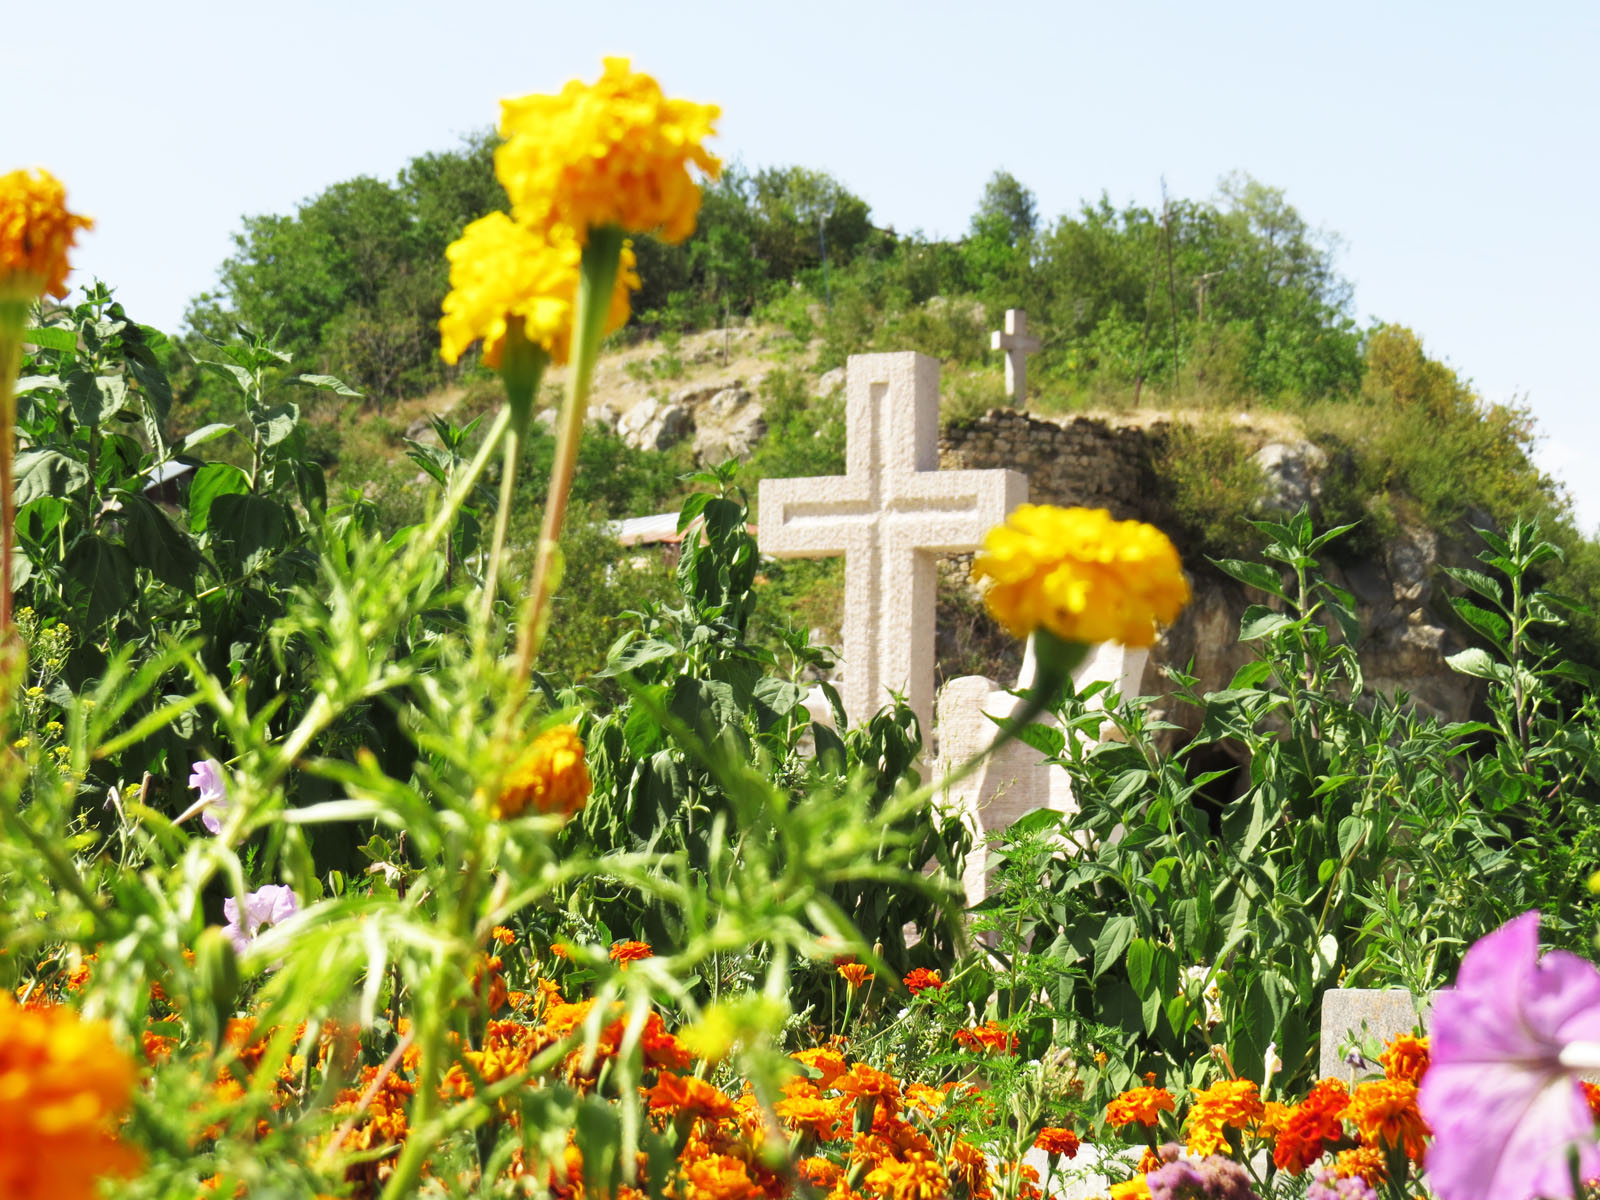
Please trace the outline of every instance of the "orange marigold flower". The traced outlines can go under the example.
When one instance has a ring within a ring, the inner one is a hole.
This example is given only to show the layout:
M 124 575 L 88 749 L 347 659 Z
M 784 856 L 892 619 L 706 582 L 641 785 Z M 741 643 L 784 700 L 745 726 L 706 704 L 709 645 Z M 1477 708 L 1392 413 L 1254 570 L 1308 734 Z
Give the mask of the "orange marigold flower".
M 1386 1078 L 1392 1081 L 1419 1084 L 1429 1065 L 1429 1039 L 1403 1032 L 1390 1041 L 1380 1057 Z
M 867 981 L 875 978 L 866 965 L 856 962 L 851 962 L 838 965 L 836 969 L 839 976 L 844 979 L 852 990 L 858 989 Z
M 951 1178 L 965 1187 L 971 1200 L 984 1200 L 992 1195 L 988 1158 L 982 1151 L 968 1142 L 958 1137 L 952 1143 L 945 1165 Z
M 1264 1107 L 1259 1097 L 1257 1085 L 1249 1079 L 1220 1080 L 1207 1089 L 1194 1089 L 1195 1097 L 1187 1116 L 1187 1147 L 1193 1153 L 1200 1155 L 1218 1154 L 1228 1147 L 1224 1131 L 1228 1128 L 1243 1129 L 1263 1115 Z
M 846 1071 L 847 1065 L 843 1055 L 829 1047 L 818 1047 L 793 1053 L 791 1057 L 820 1073 L 820 1078 L 817 1082 L 822 1089 L 830 1088 L 835 1080 Z
M 1338 1178 L 1359 1177 L 1364 1179 L 1375 1188 L 1383 1184 L 1387 1176 L 1386 1156 L 1381 1149 L 1375 1146 L 1366 1145 L 1340 1150 L 1335 1157 L 1335 1173 Z
M 685 1186 L 681 1200 L 754 1200 L 763 1194 L 760 1186 L 751 1177 L 748 1165 L 740 1158 L 725 1154 L 705 1154 L 685 1159 L 681 1165 Z
M 1080 1139 L 1072 1129 L 1065 1127 L 1056 1127 L 1046 1126 L 1039 1131 L 1033 1146 L 1047 1154 L 1064 1155 L 1070 1158 L 1075 1157 L 1080 1145 Z
M 930 1118 L 936 1116 L 944 1104 L 946 1094 L 944 1090 L 920 1083 L 913 1082 L 906 1085 L 903 1090 L 905 1099 L 909 1107 Z
M 141 1034 L 142 1049 L 145 1059 L 150 1065 L 155 1066 L 168 1060 L 177 1045 L 178 1039 L 172 1036 L 160 1034 L 147 1030 Z
M 47 293 L 59 299 L 67 297 L 68 251 L 73 247 L 78 230 L 92 228 L 92 219 L 68 212 L 65 206 L 65 189 L 61 182 L 43 169 L 13 171 L 0 177 L 0 302 L 30 302 Z
M 1344 1116 L 1355 1125 L 1364 1144 L 1386 1149 L 1399 1147 L 1415 1162 L 1421 1162 L 1426 1140 L 1430 1133 L 1417 1105 L 1417 1086 L 1412 1083 L 1385 1079 L 1367 1082 L 1357 1086 Z
M 611 960 L 618 963 L 625 969 L 627 963 L 652 957 L 654 952 L 648 943 L 635 940 L 623 940 L 615 943 L 610 947 L 609 956 Z
M 1155 1149 L 1145 1145 L 1142 1151 L 1139 1162 L 1136 1167 L 1136 1173 L 1141 1176 L 1145 1175 L 1160 1168 L 1165 1164 Z
M 1004 524 L 989 530 L 971 569 L 974 580 L 989 580 L 984 600 L 991 614 L 1015 636 L 1026 637 L 1042 626 L 1066 642 L 1093 643 L 1112 641 L 1137 648 L 1153 644 L 1158 626 L 1171 624 L 1191 596 L 1174 544 L 1158 528 L 1135 521 L 1114 521 L 1106 510 L 1023 504 L 1013 511 Z
M 898 1082 L 891 1076 L 858 1061 L 845 1073 L 834 1080 L 833 1086 L 840 1094 L 857 1100 L 868 1099 L 877 1100 L 891 1112 L 898 1110 L 901 1095 Z
M 949 1190 L 949 1180 L 940 1164 L 932 1159 L 919 1158 L 906 1161 L 888 1159 L 866 1174 L 863 1183 L 869 1192 L 886 1200 L 945 1200 Z
M 588 230 L 609 227 L 649 234 L 669 243 L 682 242 L 693 232 L 700 203 L 700 189 L 688 168 L 692 165 L 708 178 L 717 176 L 721 162 L 702 147 L 720 113 L 716 107 L 666 98 L 654 78 L 632 71 L 626 58 L 606 58 L 602 78 L 592 87 L 574 79 L 556 96 L 535 94 L 503 102 L 499 132 L 505 140 L 495 153 L 495 168 L 518 220 L 540 227 L 564 225 L 586 241 Z
M 914 969 L 905 976 L 903 982 L 911 994 L 915 996 L 926 990 L 938 990 L 945 986 L 939 971 L 926 968 L 919 967 Z
M 1580 1081 L 1582 1089 L 1592 1117 L 1596 1122 L 1600 1124 L 1600 1085 L 1585 1081 Z
M 529 808 L 545 814 L 560 813 L 568 817 L 582 808 L 590 793 L 591 781 L 584 757 L 584 747 L 575 727 L 561 724 L 539 735 L 507 773 L 491 811 L 497 819 L 517 817 Z
M 734 1116 L 736 1111 L 734 1101 L 710 1082 L 691 1076 L 680 1076 L 662 1069 L 655 1085 L 645 1093 L 652 1111 L 668 1111 L 716 1120 L 721 1120 Z
M 1017 1049 L 1019 1042 L 1016 1036 L 991 1020 L 982 1025 L 957 1031 L 954 1036 L 957 1043 L 965 1048 L 976 1052 L 983 1051 L 1010 1053 Z
M 785 1098 L 774 1104 L 774 1114 L 791 1129 L 810 1133 L 819 1140 L 827 1141 L 842 1137 L 854 1112 L 855 1102 L 853 1097 L 821 1097 L 814 1085 L 804 1080 L 788 1080 L 785 1085 Z
M 1344 1137 L 1342 1118 L 1351 1100 L 1343 1082 L 1330 1077 L 1318 1082 L 1304 1100 L 1293 1108 L 1279 1130 L 1273 1156 L 1275 1166 L 1294 1175 L 1299 1175 Z
M 88 1200 L 96 1194 L 96 1179 L 109 1175 L 131 1175 L 138 1163 L 137 1154 L 116 1139 L 116 1121 L 130 1102 L 135 1073 L 131 1059 L 116 1045 L 106 1024 L 84 1020 L 73 1010 L 61 1007 L 22 1009 L 8 995 L 0 994 L 0 1135 L 0 1195 L 9 1200 Z
M 1253 1128 L 1253 1132 L 1256 1137 L 1269 1140 L 1277 1138 L 1288 1122 L 1293 1113 L 1291 1106 L 1277 1101 L 1264 1101 L 1263 1112 Z
M 1131 1089 L 1120 1094 L 1107 1105 L 1106 1120 L 1111 1127 L 1118 1128 L 1136 1122 L 1147 1127 L 1154 1127 L 1159 1121 L 1161 1112 L 1175 1112 L 1175 1100 L 1168 1090 L 1158 1087 L 1144 1086 Z
M 809 1156 L 799 1160 L 796 1165 L 797 1173 L 813 1186 L 826 1189 L 843 1180 L 845 1176 L 843 1167 L 825 1158 L 818 1156 Z
M 506 948 L 515 942 L 515 933 L 507 927 L 502 925 L 495 925 L 490 932 L 490 938 Z

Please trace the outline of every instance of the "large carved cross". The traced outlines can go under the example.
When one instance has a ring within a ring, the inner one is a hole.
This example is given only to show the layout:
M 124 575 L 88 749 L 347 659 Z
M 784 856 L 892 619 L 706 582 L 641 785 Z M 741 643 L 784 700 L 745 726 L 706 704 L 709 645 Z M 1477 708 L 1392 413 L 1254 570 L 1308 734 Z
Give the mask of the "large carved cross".
M 759 488 L 759 545 L 762 552 L 781 558 L 845 555 L 842 700 L 851 723 L 864 721 L 889 701 L 890 690 L 903 694 L 920 721 L 925 741 L 932 735 L 935 660 L 936 554 L 977 550 L 985 533 L 1027 498 L 1026 476 L 1012 470 L 938 470 L 939 363 L 915 352 L 851 356 L 847 366 L 846 475 L 761 481 Z
M 991 348 L 1005 351 L 1005 388 L 1008 395 L 1020 406 L 1026 402 L 1026 355 L 1041 350 L 1041 342 L 1028 334 L 1026 312 L 1020 309 L 1008 309 L 1005 314 L 1003 330 L 992 331 Z

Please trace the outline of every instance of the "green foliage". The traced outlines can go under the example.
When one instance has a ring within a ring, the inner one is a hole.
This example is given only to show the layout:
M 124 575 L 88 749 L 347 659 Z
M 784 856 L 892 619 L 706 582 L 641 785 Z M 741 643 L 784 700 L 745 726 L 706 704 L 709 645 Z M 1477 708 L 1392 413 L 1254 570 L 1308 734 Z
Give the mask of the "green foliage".
M 1173 511 L 1185 529 L 1184 544 L 1195 546 L 1208 554 L 1237 555 L 1252 550 L 1258 541 L 1250 522 L 1258 513 L 1265 493 L 1265 478 L 1252 459 L 1249 446 L 1237 428 L 1214 417 L 1196 424 L 1176 423 L 1170 428 L 1157 472 L 1162 487 L 1167 493 Z
M 1128 1051 L 1106 1078 L 1112 1092 L 1148 1068 L 1178 1080 L 1216 1044 L 1226 1048 L 1239 1072 L 1258 1079 L 1268 1043 L 1276 1043 L 1287 1085 L 1310 1070 L 1316 1041 L 1306 1019 L 1330 985 L 1403 985 L 1420 992 L 1446 983 L 1470 942 L 1530 906 L 1554 914 L 1549 937 L 1579 947 L 1593 927 L 1594 902 L 1584 888 L 1595 854 L 1596 712 L 1592 699 L 1563 704 L 1554 686 L 1565 676 L 1593 677 L 1554 656 L 1536 634 L 1560 622 L 1554 598 L 1529 585 L 1529 572 L 1555 550 L 1522 525 L 1505 538 L 1487 532 L 1486 572 L 1452 571 L 1468 593 L 1453 599 L 1458 614 L 1492 646 L 1453 657 L 1453 668 L 1490 681 L 1492 722 L 1443 725 L 1416 716 L 1401 697 L 1374 694 L 1361 678 L 1353 599 L 1321 578 L 1316 560 L 1342 528 L 1316 535 L 1303 512 L 1286 523 L 1260 522 L 1268 561 L 1220 560 L 1217 568 L 1264 595 L 1244 615 L 1239 636 L 1260 654 L 1221 690 L 1199 695 L 1193 678 L 1173 671 L 1177 701 L 1197 709 L 1199 732 L 1186 745 L 1162 748 L 1174 727 L 1156 718 L 1146 700 L 1108 696 L 1098 684 L 1060 708 L 1063 732 L 1037 728 L 1029 739 L 1067 766 L 1081 810 L 1072 816 L 1037 813 L 1006 839 L 1029 863 L 1020 878 L 1004 866 L 1000 891 L 1039 886 L 1053 903 L 1028 915 L 1023 930 L 1056 966 L 1052 995 L 1076 1018 L 1119 1029 Z M 1025 849 L 1043 832 L 1077 848 L 1042 865 Z
M 903 928 L 914 927 L 922 941 L 916 952 L 919 962 L 937 961 L 950 953 L 952 933 L 942 919 L 959 870 L 964 835 L 959 821 L 937 815 L 926 793 L 917 805 L 904 804 L 922 742 L 914 717 L 901 705 L 842 735 L 810 718 L 802 672 L 826 661 L 801 632 L 788 634 L 778 655 L 749 640 L 758 558 L 744 503 L 725 476 L 705 475 L 682 509 L 679 527 L 688 531 L 677 573 L 681 594 L 677 607 L 653 606 L 637 614 L 638 628 L 618 638 L 602 676 L 616 679 L 628 698 L 596 721 L 588 740 L 596 783 L 594 797 L 567 836 L 608 850 L 680 855 L 697 874 L 736 871 L 740 853 L 728 841 L 737 813 L 727 789 L 745 762 L 795 798 L 822 788 L 849 791 L 872 821 L 898 810 L 892 826 L 898 836 L 872 858 L 894 884 L 818 880 L 821 891 L 881 940 L 875 952 L 900 973 L 913 961 Z M 633 896 L 603 901 L 596 894 L 580 912 L 594 925 L 630 930 L 654 944 L 679 945 L 686 934 L 677 910 Z M 914 888 L 904 883 L 927 863 L 942 869 Z M 838 729 L 844 725 L 839 698 L 825 685 Z

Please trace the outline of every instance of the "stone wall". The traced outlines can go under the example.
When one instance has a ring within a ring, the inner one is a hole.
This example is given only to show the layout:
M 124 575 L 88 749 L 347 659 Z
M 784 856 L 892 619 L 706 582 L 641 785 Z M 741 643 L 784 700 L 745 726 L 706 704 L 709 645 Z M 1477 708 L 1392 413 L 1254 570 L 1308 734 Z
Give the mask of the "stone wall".
M 1166 508 L 1155 467 L 1166 443 L 1167 424 L 1118 426 L 1101 419 L 1077 416 L 1051 419 L 1015 410 L 993 410 L 972 423 L 944 430 L 941 435 L 941 466 L 948 468 L 1010 468 L 1027 474 L 1032 498 L 1055 504 L 1105 508 L 1118 518 L 1134 518 L 1162 525 L 1170 513 Z

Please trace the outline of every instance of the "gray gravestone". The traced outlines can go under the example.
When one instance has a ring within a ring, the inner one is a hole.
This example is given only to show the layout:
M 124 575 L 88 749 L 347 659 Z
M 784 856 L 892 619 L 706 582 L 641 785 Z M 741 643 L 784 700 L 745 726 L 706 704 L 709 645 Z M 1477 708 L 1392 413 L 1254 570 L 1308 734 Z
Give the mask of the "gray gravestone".
M 1421 1009 L 1410 991 L 1405 989 L 1331 989 L 1323 996 L 1321 1021 L 1320 1078 L 1338 1077 L 1347 1081 L 1364 1072 L 1345 1063 L 1341 1046 L 1355 1039 L 1375 1038 L 1382 1044 L 1398 1034 L 1409 1032 L 1426 1023 L 1427 1001 L 1421 1001 Z

